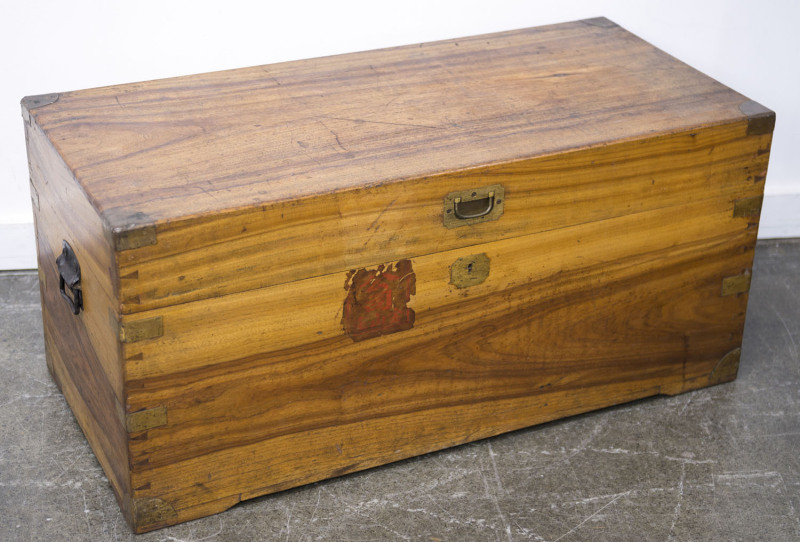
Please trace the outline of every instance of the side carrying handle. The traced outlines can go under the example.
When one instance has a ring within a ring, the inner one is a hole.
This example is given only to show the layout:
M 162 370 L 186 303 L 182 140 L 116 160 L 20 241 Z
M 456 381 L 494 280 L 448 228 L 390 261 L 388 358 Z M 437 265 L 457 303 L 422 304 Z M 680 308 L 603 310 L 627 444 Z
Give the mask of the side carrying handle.
M 82 308 L 82 292 L 80 283 L 81 275 L 80 266 L 76 256 L 72 248 L 66 240 L 64 240 L 62 253 L 57 257 L 56 262 L 60 277 L 59 286 L 61 295 L 65 300 L 69 306 L 73 314 L 78 315 Z M 70 293 L 67 293 L 67 288 Z

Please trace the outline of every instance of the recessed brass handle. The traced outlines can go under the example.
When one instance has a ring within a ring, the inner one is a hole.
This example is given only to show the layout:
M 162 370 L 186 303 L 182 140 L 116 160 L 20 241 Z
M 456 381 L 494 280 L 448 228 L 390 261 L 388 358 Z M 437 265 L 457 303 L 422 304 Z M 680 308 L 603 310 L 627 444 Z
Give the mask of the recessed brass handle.
M 490 191 L 485 198 L 465 202 L 459 197 L 454 199 L 454 213 L 457 218 L 462 220 L 478 218 L 490 214 L 494 206 L 495 195 L 494 191 Z
M 449 193 L 443 200 L 443 225 L 448 228 L 454 228 L 474 225 L 498 219 L 502 216 L 504 209 L 505 190 L 502 185 L 496 184 L 488 186 L 478 187 Z

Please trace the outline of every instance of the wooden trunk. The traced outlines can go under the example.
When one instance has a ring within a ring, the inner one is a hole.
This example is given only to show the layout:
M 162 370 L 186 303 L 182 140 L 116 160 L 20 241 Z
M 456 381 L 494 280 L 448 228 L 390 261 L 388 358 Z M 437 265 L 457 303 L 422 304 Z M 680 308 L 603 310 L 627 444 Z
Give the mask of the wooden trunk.
M 775 114 L 680 62 L 603 18 L 448 41 L 22 99 L 37 237 L 47 363 L 96 454 L 133 529 L 139 533 L 225 510 L 239 501 L 582 412 L 657 394 L 674 394 L 736 378 L 753 256 Z M 65 240 L 78 260 L 80 281 L 63 256 Z M 73 315 L 79 289 L 83 306 Z

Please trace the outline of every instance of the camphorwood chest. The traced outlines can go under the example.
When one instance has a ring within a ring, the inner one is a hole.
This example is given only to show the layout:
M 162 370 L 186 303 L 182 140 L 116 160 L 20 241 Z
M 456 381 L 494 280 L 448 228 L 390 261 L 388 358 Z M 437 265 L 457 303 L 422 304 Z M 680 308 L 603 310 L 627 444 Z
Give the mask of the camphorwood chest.
M 775 114 L 602 18 L 447 41 L 22 99 L 36 226 L 47 362 L 103 468 L 133 530 L 141 532 L 211 514 L 253 497 L 645 396 L 678 393 L 736 378 L 755 242 Z

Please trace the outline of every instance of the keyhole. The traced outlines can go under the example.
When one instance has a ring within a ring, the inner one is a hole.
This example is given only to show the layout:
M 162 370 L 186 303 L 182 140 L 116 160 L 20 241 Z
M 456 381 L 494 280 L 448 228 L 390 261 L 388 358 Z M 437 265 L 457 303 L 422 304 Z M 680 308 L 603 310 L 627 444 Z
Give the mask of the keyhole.
M 469 263 L 467 267 L 467 271 L 468 273 L 472 273 L 473 265 L 473 263 Z

